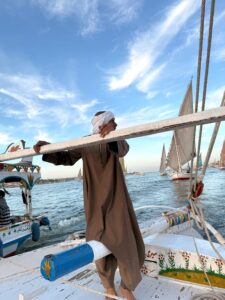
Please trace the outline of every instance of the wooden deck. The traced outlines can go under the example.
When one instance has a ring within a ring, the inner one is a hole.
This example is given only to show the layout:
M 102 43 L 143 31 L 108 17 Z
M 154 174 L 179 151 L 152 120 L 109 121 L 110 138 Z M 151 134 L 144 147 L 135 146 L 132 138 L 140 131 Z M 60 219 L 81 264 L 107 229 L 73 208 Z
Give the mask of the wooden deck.
M 33 299 L 46 300 L 56 299 L 65 300 L 73 299 L 80 300 L 88 299 L 95 300 L 105 299 L 103 295 L 98 294 L 98 292 L 104 292 L 104 289 L 100 282 L 98 275 L 96 272 L 94 264 L 89 265 L 64 277 L 53 282 L 46 281 L 40 274 L 39 266 L 42 259 L 46 254 L 59 252 L 66 249 L 59 244 L 43 248 L 5 259 L 0 259 L 0 299 L 14 300 L 29 300 Z M 182 300 L 190 300 L 193 295 L 209 292 L 210 290 L 208 287 L 181 282 L 161 277 L 153 278 L 143 275 L 143 279 L 135 291 L 135 295 L 138 300 L 152 299 L 169 300 L 179 299 Z M 119 287 L 120 281 L 119 272 L 116 273 L 116 287 Z M 215 289 L 221 292 L 221 289 Z

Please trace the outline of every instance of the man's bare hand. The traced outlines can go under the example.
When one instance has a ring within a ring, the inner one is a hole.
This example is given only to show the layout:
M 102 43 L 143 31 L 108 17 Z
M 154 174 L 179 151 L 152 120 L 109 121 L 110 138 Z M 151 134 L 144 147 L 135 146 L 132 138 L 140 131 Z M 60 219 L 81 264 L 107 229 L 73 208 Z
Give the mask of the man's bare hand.
M 115 123 L 115 119 L 113 119 L 108 122 L 108 123 L 101 126 L 99 126 L 100 133 L 99 131 L 99 133 L 101 137 L 104 137 L 112 131 L 114 131 L 116 129 L 117 125 L 117 123 Z
M 41 146 L 43 146 L 51 143 L 44 141 L 38 141 L 33 147 L 33 148 L 36 153 L 40 153 Z

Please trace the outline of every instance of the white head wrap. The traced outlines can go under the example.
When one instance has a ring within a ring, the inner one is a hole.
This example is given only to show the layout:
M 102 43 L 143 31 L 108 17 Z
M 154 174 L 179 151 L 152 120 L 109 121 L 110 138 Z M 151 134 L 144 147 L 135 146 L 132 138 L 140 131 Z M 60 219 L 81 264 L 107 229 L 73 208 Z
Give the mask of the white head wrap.
M 100 114 L 96 116 L 94 116 L 91 122 L 93 126 L 93 131 L 92 129 L 93 134 L 99 133 L 100 132 L 99 127 L 100 126 L 107 124 L 108 122 L 114 118 L 114 114 L 112 112 L 108 111 L 105 112 Z

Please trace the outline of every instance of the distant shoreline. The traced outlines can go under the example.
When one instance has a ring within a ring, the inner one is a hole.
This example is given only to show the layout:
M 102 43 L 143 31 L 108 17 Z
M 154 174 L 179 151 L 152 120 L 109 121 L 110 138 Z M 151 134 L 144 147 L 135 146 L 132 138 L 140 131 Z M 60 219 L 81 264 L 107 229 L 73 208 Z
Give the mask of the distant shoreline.
M 68 178 L 59 178 L 51 179 L 53 178 L 49 179 L 41 179 L 36 183 L 39 184 L 43 184 L 52 183 L 61 182 L 74 181 L 78 181 L 82 180 L 82 177 L 70 177 Z M 125 176 L 132 175 L 140 175 L 142 176 L 146 173 L 142 172 L 137 172 L 138 171 L 134 172 L 130 172 L 124 173 Z
M 48 179 L 41 179 L 35 184 L 44 184 L 53 183 L 60 182 L 75 181 L 80 181 L 80 179 L 76 177 L 73 177 L 69 178 L 64 178 Z

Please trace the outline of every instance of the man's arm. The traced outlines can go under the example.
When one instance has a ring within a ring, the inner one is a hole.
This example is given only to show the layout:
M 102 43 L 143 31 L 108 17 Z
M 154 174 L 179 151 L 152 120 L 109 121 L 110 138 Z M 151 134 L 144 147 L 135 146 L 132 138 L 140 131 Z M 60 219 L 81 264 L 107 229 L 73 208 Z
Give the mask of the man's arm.
M 82 153 L 81 149 L 73 149 L 75 150 L 66 151 L 62 151 L 48 154 L 44 154 L 42 157 L 43 161 L 44 161 L 55 164 L 56 165 L 63 165 L 67 166 L 69 165 L 73 165 L 82 157 Z M 40 150 L 43 145 L 51 144 L 49 142 L 43 141 L 38 141 L 33 147 L 33 150 L 34 148 L 35 152 L 40 153 Z
M 109 151 L 111 152 L 115 155 L 119 157 L 123 157 L 124 156 L 128 153 L 129 149 L 129 144 L 124 140 L 120 140 L 122 141 L 117 141 L 108 143 Z
M 44 161 L 55 164 L 56 165 L 63 165 L 67 166 L 74 165 L 82 156 L 81 151 L 80 149 L 75 149 L 75 150 L 56 152 L 57 153 L 44 154 L 42 158 L 43 160 Z

